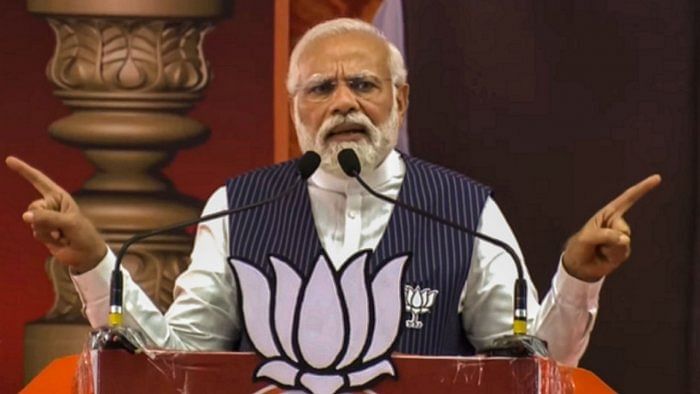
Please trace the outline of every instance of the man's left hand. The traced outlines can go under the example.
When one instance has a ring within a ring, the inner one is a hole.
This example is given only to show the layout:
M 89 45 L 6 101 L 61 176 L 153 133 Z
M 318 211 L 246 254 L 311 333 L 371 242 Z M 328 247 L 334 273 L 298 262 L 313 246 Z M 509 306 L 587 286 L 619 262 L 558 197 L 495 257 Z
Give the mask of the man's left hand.
M 623 216 L 638 200 L 660 184 L 662 178 L 658 175 L 652 175 L 628 189 L 600 210 L 584 225 L 582 229 L 569 239 L 562 259 L 564 267 L 569 274 L 581 280 L 589 282 L 595 282 L 614 271 L 629 257 L 631 250 L 631 231 Z

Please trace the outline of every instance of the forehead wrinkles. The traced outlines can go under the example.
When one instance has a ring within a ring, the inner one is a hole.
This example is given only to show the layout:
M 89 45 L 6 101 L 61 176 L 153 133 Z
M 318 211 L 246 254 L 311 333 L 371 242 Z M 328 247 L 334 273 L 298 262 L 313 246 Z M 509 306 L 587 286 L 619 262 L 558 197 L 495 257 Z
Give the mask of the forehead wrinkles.
M 344 77 L 348 75 L 369 74 L 376 75 L 389 73 L 388 64 L 365 53 L 359 51 L 354 54 L 347 54 L 338 58 L 327 56 L 324 54 L 310 55 L 300 60 L 299 65 L 299 72 L 301 79 L 308 79 L 318 75 L 322 75 L 326 77 Z
M 310 43 L 300 55 L 297 62 L 300 75 L 337 72 L 338 68 L 342 68 L 349 72 L 360 69 L 367 70 L 374 70 L 379 73 L 389 73 L 389 52 L 386 42 L 367 33 L 359 32 L 352 32 L 343 34 L 319 38 Z

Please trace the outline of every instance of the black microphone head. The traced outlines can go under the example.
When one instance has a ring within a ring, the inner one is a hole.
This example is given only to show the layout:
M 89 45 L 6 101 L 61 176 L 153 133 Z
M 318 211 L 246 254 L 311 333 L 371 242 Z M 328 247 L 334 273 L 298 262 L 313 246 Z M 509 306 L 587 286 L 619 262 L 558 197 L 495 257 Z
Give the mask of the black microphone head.
M 306 180 L 316 171 L 319 166 L 321 162 L 320 155 L 313 151 L 307 151 L 299 160 L 297 164 L 297 168 L 302 179 Z
M 351 177 L 355 177 L 359 175 L 361 171 L 361 165 L 358 157 L 352 148 L 347 148 L 340 151 L 337 157 L 338 162 L 342 169 L 347 175 Z

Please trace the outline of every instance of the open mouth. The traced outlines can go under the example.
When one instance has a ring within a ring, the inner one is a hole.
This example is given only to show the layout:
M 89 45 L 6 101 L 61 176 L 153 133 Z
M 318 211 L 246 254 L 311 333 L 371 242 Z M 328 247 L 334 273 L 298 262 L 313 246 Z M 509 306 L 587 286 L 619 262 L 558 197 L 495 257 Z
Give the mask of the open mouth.
M 333 140 L 353 140 L 368 135 L 366 127 L 360 124 L 356 123 L 344 123 L 335 127 L 326 135 L 325 139 L 326 141 Z

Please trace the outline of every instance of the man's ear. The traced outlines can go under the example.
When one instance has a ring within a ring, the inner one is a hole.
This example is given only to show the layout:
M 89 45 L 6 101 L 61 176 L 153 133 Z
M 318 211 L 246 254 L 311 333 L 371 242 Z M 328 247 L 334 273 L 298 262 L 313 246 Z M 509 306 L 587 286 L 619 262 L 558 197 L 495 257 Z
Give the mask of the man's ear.
M 410 88 L 407 82 L 402 85 L 397 87 L 396 93 L 397 109 L 398 107 L 399 117 L 402 123 L 409 104 L 409 94 Z

